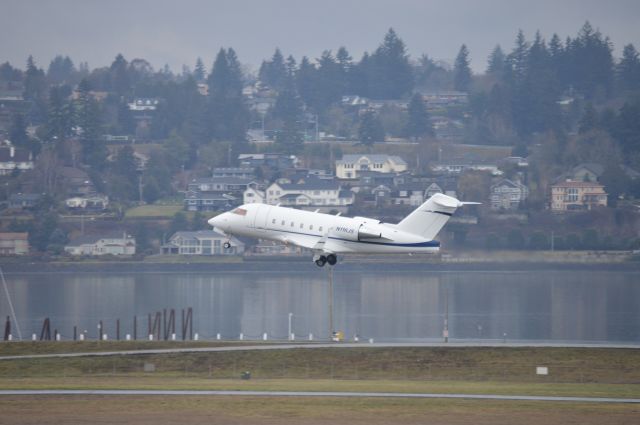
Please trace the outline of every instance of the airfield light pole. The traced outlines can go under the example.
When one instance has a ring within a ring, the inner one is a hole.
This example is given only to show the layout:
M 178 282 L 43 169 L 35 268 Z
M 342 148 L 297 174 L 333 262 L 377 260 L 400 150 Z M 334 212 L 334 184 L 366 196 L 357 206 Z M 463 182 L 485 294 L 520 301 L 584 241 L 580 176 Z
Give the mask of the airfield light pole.
M 289 341 L 293 340 L 292 333 L 292 320 L 293 314 L 294 313 L 290 312 L 288 314 L 288 339 Z
M 329 313 L 329 339 L 332 340 L 334 334 L 333 311 L 333 267 L 328 267 L 328 276 L 329 282 L 328 293 L 329 299 L 328 297 Z
M 444 326 L 443 333 L 444 343 L 448 343 L 449 336 L 448 321 L 449 314 L 448 285 L 448 281 L 445 285 L 445 311 Z

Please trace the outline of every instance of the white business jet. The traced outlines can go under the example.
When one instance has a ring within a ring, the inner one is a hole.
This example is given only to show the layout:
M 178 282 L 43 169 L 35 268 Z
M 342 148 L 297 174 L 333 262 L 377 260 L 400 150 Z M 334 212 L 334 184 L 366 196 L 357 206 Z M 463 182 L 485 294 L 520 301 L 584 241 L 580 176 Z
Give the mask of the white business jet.
M 207 222 L 226 236 L 234 235 L 273 240 L 310 249 L 315 253 L 313 259 L 318 266 L 335 265 L 337 261 L 337 254 L 350 253 L 432 253 L 439 251 L 440 241 L 433 240 L 458 207 L 468 204 L 478 204 L 471 202 L 462 202 L 452 197 L 442 194 L 435 194 L 415 210 L 397 224 L 383 223 L 378 220 L 364 217 L 345 217 L 301 210 L 257 203 L 246 204 L 212 218 Z M 224 245 L 228 249 L 231 243 L 227 241 Z

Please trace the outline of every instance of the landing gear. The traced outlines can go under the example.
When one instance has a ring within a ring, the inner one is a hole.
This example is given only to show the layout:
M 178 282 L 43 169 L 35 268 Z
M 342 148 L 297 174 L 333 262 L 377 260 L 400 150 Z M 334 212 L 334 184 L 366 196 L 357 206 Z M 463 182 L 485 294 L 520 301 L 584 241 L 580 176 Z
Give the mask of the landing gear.
M 327 263 L 332 266 L 336 264 L 337 262 L 337 256 L 334 254 L 331 254 L 327 255 L 323 255 L 315 256 L 314 258 L 314 262 L 315 262 L 317 266 L 322 267 Z
M 229 241 L 225 241 L 223 245 L 224 249 L 228 249 L 231 248 L 231 243 Z

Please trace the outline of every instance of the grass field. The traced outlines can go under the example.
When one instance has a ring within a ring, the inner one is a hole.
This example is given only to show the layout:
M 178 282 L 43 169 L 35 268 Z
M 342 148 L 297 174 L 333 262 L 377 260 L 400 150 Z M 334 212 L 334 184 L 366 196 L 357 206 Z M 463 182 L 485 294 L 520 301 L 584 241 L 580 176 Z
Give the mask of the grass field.
M 100 423 L 165 424 L 187 423 L 194 424 L 290 424 L 308 425 L 325 424 L 475 424 L 482 425 L 521 424 L 525 425 L 540 424 L 548 425 L 559 424 L 637 424 L 640 408 L 634 405 L 602 405 L 583 403 L 554 403 L 517 401 L 435 400 L 388 399 L 359 398 L 355 399 L 321 398 L 217 397 L 182 396 L 178 397 L 154 396 L 38 396 L 30 398 L 10 396 L 1 398 L 2 414 L 0 418 L 0 424 L 60 424 Z
M 330 348 L 150 355 L 145 354 L 55 359 L 0 360 L 0 389 L 131 389 L 388 392 L 524 395 L 640 398 L 640 350 L 596 348 L 469 348 L 432 347 L 426 348 Z M 299 398 L 200 396 L 3 396 L 0 400 L 0 423 L 85 423 L 90 422 L 148 424 L 193 423 L 262 424 L 386 423 L 489 424 L 636 424 L 640 415 L 640 406 L 631 404 L 603 405 L 584 403 L 506 401 L 377 399 Z M 82 352 L 101 350 L 135 349 L 207 345 L 211 343 L 139 342 L 94 342 L 79 343 L 13 343 L 0 345 L 0 355 L 67 351 Z M 549 366 L 549 376 L 536 376 L 536 365 Z M 240 373 L 251 370 L 252 380 L 240 380 Z M 155 372 L 144 372 L 144 364 L 153 364 Z
M 182 205 L 143 205 L 127 210 L 125 214 L 125 218 L 172 218 L 175 214 L 183 209 Z

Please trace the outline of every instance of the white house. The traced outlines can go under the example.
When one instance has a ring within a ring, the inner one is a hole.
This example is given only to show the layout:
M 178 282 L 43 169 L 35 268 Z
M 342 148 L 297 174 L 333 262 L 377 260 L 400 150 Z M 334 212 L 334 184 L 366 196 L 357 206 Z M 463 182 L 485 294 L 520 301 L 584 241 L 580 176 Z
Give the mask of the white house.
M 524 184 L 507 179 L 502 179 L 491 186 L 490 191 L 491 210 L 516 210 L 521 202 L 525 201 L 529 192 L 528 188 Z
M 199 231 L 182 231 L 176 232 L 162 248 L 162 254 L 169 255 L 243 255 L 245 247 L 244 244 L 235 238 L 229 238 L 219 233 L 212 230 L 203 230 Z M 224 243 L 228 241 L 232 244 L 230 248 L 224 248 Z
M 381 154 L 367 154 L 359 155 L 353 154 L 343 155 L 342 159 L 336 161 L 336 177 L 343 179 L 357 179 L 360 171 L 371 171 L 385 173 L 400 173 L 407 170 L 407 164 L 403 159 L 398 156 L 393 156 Z
M 8 140 L 5 140 L 0 147 L 0 175 L 8 175 L 15 171 L 22 171 L 29 170 L 34 168 L 34 164 L 31 152 L 25 149 L 14 147 L 12 143 Z
M 337 206 L 348 206 L 354 203 L 354 193 L 348 190 L 342 190 L 336 181 L 314 178 L 310 178 L 305 181 L 298 183 L 284 183 L 274 182 L 266 189 L 266 203 L 273 205 L 280 204 L 284 206 L 316 206 L 320 207 L 324 206 L 328 207 Z
M 64 251 L 72 255 L 80 255 L 97 256 L 110 254 L 113 255 L 134 255 L 136 252 L 136 242 L 133 237 L 124 233 L 112 233 L 114 234 L 102 235 L 82 236 L 73 240 L 65 246 Z
M 250 186 L 244 191 L 243 196 L 243 204 L 258 203 L 266 203 L 266 192 L 257 188 L 253 186 Z

